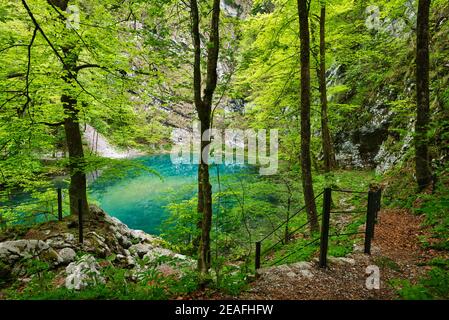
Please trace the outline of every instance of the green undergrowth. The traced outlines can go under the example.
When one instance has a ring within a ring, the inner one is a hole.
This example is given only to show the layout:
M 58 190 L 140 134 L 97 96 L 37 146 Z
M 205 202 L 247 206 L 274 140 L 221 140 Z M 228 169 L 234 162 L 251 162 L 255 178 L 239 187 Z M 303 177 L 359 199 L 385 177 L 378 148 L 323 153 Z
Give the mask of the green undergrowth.
M 65 274 L 64 270 L 52 270 L 47 262 L 36 260 L 28 260 L 25 269 L 24 281 L 17 280 L 12 283 L 0 283 L 0 295 L 9 300 L 160 300 L 173 299 L 179 297 L 186 297 L 200 290 L 200 283 L 204 281 L 196 271 L 186 267 L 176 268 L 181 275 L 165 275 L 156 268 L 163 259 L 156 263 L 150 264 L 138 261 L 143 266 L 148 266 L 145 270 L 134 273 L 129 269 L 114 266 L 111 262 L 113 258 L 112 256 L 107 259 L 97 260 L 103 267 L 99 269 L 100 275 L 95 279 L 103 278 L 105 282 L 92 280 L 88 282 L 86 287 L 81 290 L 67 289 L 64 284 Z M 218 273 L 212 272 L 208 281 L 209 292 L 220 292 L 235 296 L 248 287 L 249 274 L 237 266 L 223 266 Z
M 428 264 L 432 267 L 423 278 L 419 279 L 418 283 L 412 284 L 406 280 L 395 280 L 392 284 L 397 290 L 399 295 L 402 299 L 413 300 L 449 300 L 449 259 L 434 259 Z
M 152 265 L 147 270 L 139 272 L 137 276 L 133 276 L 132 272 L 128 269 L 113 266 L 108 259 L 104 260 L 99 260 L 100 265 L 105 264 L 99 271 L 102 278 L 105 279 L 104 283 L 100 281 L 92 281 L 88 283 L 87 287 L 81 290 L 77 290 L 67 289 L 64 285 L 64 280 L 65 274 L 63 270 L 56 271 L 51 269 L 47 263 L 36 260 L 30 260 L 26 268 L 26 276 L 29 279 L 25 283 L 18 280 L 10 285 L 2 293 L 7 299 L 18 300 L 86 300 L 99 299 L 122 300 L 156 300 L 167 299 L 182 295 L 186 295 L 198 289 L 198 277 L 196 273 L 186 268 L 182 270 L 183 277 L 165 276 Z

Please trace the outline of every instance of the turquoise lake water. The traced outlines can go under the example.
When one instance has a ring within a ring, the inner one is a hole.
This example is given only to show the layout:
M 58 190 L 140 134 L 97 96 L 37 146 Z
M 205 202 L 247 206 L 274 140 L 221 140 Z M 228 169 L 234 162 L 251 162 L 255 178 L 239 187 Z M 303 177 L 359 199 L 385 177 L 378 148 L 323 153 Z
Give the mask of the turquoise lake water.
M 138 158 L 134 160 L 157 172 L 159 176 L 142 170 L 136 173 L 132 168 L 122 178 L 111 181 L 104 179 L 98 179 L 90 185 L 90 196 L 97 201 L 104 210 L 109 214 L 116 217 L 131 228 L 143 230 L 152 234 L 161 234 L 161 223 L 166 219 L 169 213 L 166 207 L 169 203 L 178 202 L 192 198 L 196 194 L 197 165 L 177 164 L 172 163 L 169 155 L 156 155 Z M 218 165 L 218 172 L 221 177 L 245 173 L 249 174 L 256 173 L 256 169 L 251 167 L 238 165 Z M 210 166 L 211 181 L 217 178 L 217 166 Z

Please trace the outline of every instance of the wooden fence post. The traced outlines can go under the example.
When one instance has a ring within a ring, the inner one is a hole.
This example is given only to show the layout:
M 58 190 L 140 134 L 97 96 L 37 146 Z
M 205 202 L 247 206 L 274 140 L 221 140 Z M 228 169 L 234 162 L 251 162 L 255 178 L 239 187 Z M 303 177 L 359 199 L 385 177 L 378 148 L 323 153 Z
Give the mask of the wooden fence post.
M 377 224 L 378 220 L 378 214 L 381 208 L 381 201 L 382 193 L 382 189 L 378 189 L 376 193 L 376 206 L 375 221 Z
M 63 216 L 62 215 L 62 192 L 61 188 L 59 188 L 57 189 L 57 193 L 58 199 L 57 197 L 58 211 L 58 220 L 61 221 L 62 221 Z
M 82 205 L 82 201 L 80 198 L 78 201 L 78 209 L 79 227 L 79 243 L 82 244 L 83 244 L 83 218 Z
M 378 214 L 380 210 L 381 202 L 381 189 L 379 189 L 375 191 L 374 196 L 375 199 L 374 204 L 374 221 L 372 229 L 371 238 L 372 239 L 374 239 L 375 233 L 375 226 L 378 222 Z
M 322 221 L 321 230 L 320 249 L 320 253 L 319 264 L 321 268 L 325 268 L 327 265 L 328 238 L 329 236 L 330 213 L 331 207 L 331 195 L 332 191 L 331 188 L 326 188 L 324 191 L 323 204 Z
M 370 190 L 368 194 L 368 201 L 367 210 L 366 225 L 365 234 L 364 253 L 366 254 L 371 254 L 371 242 L 374 235 L 374 228 L 376 211 L 376 194 L 375 192 Z
M 255 267 L 256 273 L 259 268 L 260 268 L 261 258 L 261 242 L 259 241 L 257 242 L 256 243 L 255 260 Z

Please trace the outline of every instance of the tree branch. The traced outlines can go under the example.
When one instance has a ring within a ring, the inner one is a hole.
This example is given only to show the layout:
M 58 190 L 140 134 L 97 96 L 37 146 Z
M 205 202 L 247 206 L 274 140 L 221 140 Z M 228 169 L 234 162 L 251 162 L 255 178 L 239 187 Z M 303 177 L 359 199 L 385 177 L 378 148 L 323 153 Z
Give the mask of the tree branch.
M 66 65 L 63 58 L 46 35 L 35 18 L 34 15 L 28 5 L 26 1 L 27 0 L 22 0 L 22 4 L 23 4 L 27 12 L 35 26 L 39 31 L 41 33 L 45 40 L 53 51 L 60 61 L 64 66 Z
M 0 53 L 8 50 L 15 47 L 25 47 L 28 45 L 22 44 L 13 44 L 15 45 L 11 45 L 7 47 L 0 49 Z
M 31 98 L 29 94 L 29 87 L 30 83 L 29 79 L 31 68 L 31 50 L 34 42 L 37 35 L 38 28 L 36 26 L 33 32 L 32 38 L 28 46 L 28 60 L 26 76 L 26 82 L 25 95 L 27 100 L 22 108 L 19 113 L 19 116 L 24 114 L 26 110 L 31 102 Z
M 104 69 L 104 68 L 97 64 L 83 64 L 85 65 L 81 65 L 74 68 L 74 71 L 77 72 L 83 69 L 90 68 L 99 68 Z
M 62 121 L 57 123 L 41 122 L 37 122 L 37 124 L 40 124 L 52 127 L 57 127 L 63 125 L 64 125 L 64 121 Z
M 0 107 L 0 110 L 7 104 L 11 101 L 23 95 L 23 93 L 21 92 L 15 95 L 11 98 L 7 99 Z
M 21 77 L 25 75 L 25 73 L 21 72 L 15 72 L 10 74 L 9 73 L 6 77 L 7 79 L 11 79 Z
M 54 53 L 63 65 L 68 72 L 72 79 L 76 82 L 83 92 L 84 92 L 93 98 L 101 103 L 98 98 L 97 98 L 91 93 L 87 91 L 77 78 L 77 74 L 72 72 L 65 62 L 63 58 L 49 39 L 35 18 L 34 15 L 28 5 L 26 1 L 27 0 L 22 0 L 22 3 L 31 19 L 38 31 L 39 31 Z
M 190 12 L 192 28 L 191 30 L 194 48 L 194 94 L 195 106 L 198 112 L 202 107 L 203 103 L 201 95 L 201 84 L 202 80 L 201 71 L 201 43 L 199 27 L 199 12 L 198 5 L 196 0 L 190 0 L 190 6 L 191 8 Z
M 204 91 L 204 98 L 203 98 L 205 105 L 211 108 L 212 106 L 212 100 L 214 92 L 217 86 L 218 79 L 217 68 L 219 53 L 220 42 L 219 31 L 220 4 L 220 0 L 214 0 L 212 17 L 211 22 L 211 30 L 208 47 L 207 70 L 206 87 Z

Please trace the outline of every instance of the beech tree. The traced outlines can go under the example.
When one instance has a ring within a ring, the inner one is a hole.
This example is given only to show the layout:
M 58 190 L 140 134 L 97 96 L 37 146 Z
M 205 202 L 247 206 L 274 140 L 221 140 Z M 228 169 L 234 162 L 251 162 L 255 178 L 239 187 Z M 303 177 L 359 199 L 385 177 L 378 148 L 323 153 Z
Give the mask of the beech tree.
M 326 42 L 325 38 L 326 26 L 326 6 L 324 2 L 321 5 L 319 21 L 320 21 L 320 49 L 319 68 L 317 68 L 319 83 L 321 110 L 321 126 L 322 144 L 325 172 L 330 172 L 336 165 L 334 148 L 328 122 L 328 100 L 327 95 L 326 72 Z
M 300 109 L 301 137 L 301 149 L 300 156 L 301 160 L 302 182 L 304 198 L 311 231 L 318 231 L 318 222 L 316 206 L 313 186 L 310 149 L 311 132 L 310 113 L 311 98 L 310 81 L 310 43 L 309 20 L 309 4 L 307 0 L 298 0 L 298 11 L 300 30 L 300 52 L 301 74 L 301 83 L 300 87 L 301 95 Z
M 194 102 L 201 128 L 201 146 L 200 161 L 198 171 L 198 205 L 197 210 L 201 217 L 199 225 L 201 230 L 198 257 L 198 270 L 203 274 L 207 274 L 211 266 L 210 239 L 210 234 L 212 222 L 212 188 L 209 176 L 209 167 L 207 155 L 210 138 L 208 131 L 211 127 L 212 105 L 214 93 L 217 86 L 218 79 L 217 68 L 220 42 L 219 33 L 220 9 L 220 0 L 213 0 L 212 14 L 210 25 L 209 36 L 209 40 L 207 44 L 207 70 L 204 91 L 203 90 L 201 64 L 201 52 L 202 54 L 200 27 L 200 17 L 197 0 L 190 0 L 191 18 L 191 29 L 194 51 L 194 61 L 193 74 L 194 82 L 193 86 L 194 96 Z
M 99 127 L 116 123 L 127 131 L 130 127 L 121 119 L 135 119 L 137 106 L 140 101 L 138 95 L 141 89 L 144 97 L 143 82 L 148 88 L 159 79 L 157 71 L 147 70 L 146 65 L 136 58 L 144 50 L 137 42 L 144 42 L 142 32 L 138 33 L 132 26 L 137 23 L 136 15 L 141 12 L 147 12 L 145 4 L 137 4 L 123 8 L 115 6 L 113 2 L 105 1 L 100 3 L 78 2 L 67 0 L 42 0 L 38 2 L 22 0 L 19 3 L 26 17 L 27 26 L 33 30 L 28 46 L 27 71 L 25 77 L 16 77 L 20 80 L 14 86 L 20 87 L 24 81 L 26 89 L 26 101 L 19 113 L 30 120 L 29 126 L 35 130 L 40 126 L 48 126 L 52 131 L 63 129 L 65 141 L 64 146 L 68 152 L 68 159 L 64 163 L 70 176 L 69 197 L 71 214 L 78 215 L 78 200 L 82 201 L 84 214 L 88 214 L 88 206 L 86 173 L 95 169 L 96 165 L 102 166 L 99 160 L 91 161 L 83 148 L 83 125 L 88 124 Z M 72 4 L 78 6 L 82 17 L 80 25 L 76 27 L 67 23 L 68 15 L 65 10 Z M 149 44 L 157 35 L 146 33 L 145 37 Z M 48 67 L 43 74 L 40 61 L 48 61 Z M 152 64 L 157 54 L 146 54 Z M 128 107 L 131 95 L 135 102 L 134 106 Z M 100 45 L 105 38 L 109 39 L 107 46 Z M 128 135 L 127 144 L 132 143 L 133 136 Z M 146 15 L 150 21 L 151 14 L 157 15 L 157 10 Z M 49 84 L 45 81 L 51 82 L 52 90 L 46 90 Z M 158 4 L 152 5 L 159 10 Z
M 73 93 L 72 87 L 77 85 L 77 74 L 80 69 L 77 64 L 80 52 L 79 44 L 73 38 L 66 34 L 62 35 L 65 40 L 60 48 L 56 48 L 47 36 L 36 19 L 26 0 L 22 0 L 22 3 L 35 26 L 35 30 L 40 32 L 61 63 L 63 68 L 62 77 L 67 86 L 61 97 L 61 101 L 65 115 L 63 123 L 65 131 L 66 139 L 69 155 L 70 185 L 69 189 L 70 205 L 70 210 L 71 214 L 79 215 L 79 209 L 78 201 L 81 200 L 83 213 L 88 215 L 87 186 L 82 138 L 78 117 L 77 100 Z M 67 10 L 69 0 L 48 0 L 48 4 L 63 11 Z M 68 27 L 65 30 L 66 33 L 72 32 Z

